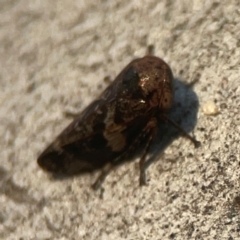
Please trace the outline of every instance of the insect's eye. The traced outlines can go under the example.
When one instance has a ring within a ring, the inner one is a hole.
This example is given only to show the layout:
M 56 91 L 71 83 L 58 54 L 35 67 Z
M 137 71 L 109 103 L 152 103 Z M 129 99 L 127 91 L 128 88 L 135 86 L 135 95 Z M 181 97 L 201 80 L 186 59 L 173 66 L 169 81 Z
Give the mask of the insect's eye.
M 127 70 L 124 74 L 122 80 L 123 85 L 128 88 L 132 90 L 134 90 L 138 88 L 139 78 L 138 74 L 135 68 L 133 67 L 128 68 Z

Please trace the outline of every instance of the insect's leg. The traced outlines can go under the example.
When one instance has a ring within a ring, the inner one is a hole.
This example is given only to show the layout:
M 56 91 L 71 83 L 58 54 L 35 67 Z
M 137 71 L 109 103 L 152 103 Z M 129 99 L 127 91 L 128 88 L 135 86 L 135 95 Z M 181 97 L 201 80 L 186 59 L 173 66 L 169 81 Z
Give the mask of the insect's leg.
M 65 109 L 63 113 L 66 118 L 70 118 L 73 119 L 79 116 L 80 114 L 80 112 L 75 112 L 71 110 L 66 109 L 66 111 Z
M 161 118 L 165 120 L 165 121 L 169 123 L 177 129 L 187 138 L 191 141 L 192 141 L 192 142 L 196 148 L 200 146 L 201 144 L 201 143 L 191 136 L 180 126 L 174 122 L 166 116 L 165 115 L 161 115 Z
M 151 45 L 148 45 L 146 52 L 146 55 L 152 55 L 153 57 L 155 50 L 154 48 L 155 48 L 153 44 L 149 44 Z
M 102 170 L 102 171 L 92 186 L 93 189 L 95 190 L 99 189 L 102 184 L 107 176 L 118 164 L 121 160 L 122 159 L 126 158 L 129 153 L 132 149 L 135 144 L 138 145 L 138 141 L 143 138 L 147 138 L 147 141 L 143 156 L 141 157 L 139 165 L 140 167 L 140 185 L 145 185 L 145 169 L 146 169 L 145 165 L 147 153 L 150 146 L 156 134 L 157 127 L 157 122 L 156 118 L 152 118 L 148 123 L 139 136 L 134 144 L 126 151 L 118 157 L 115 159 L 113 163 L 108 163 Z
M 156 135 L 157 131 L 157 120 L 154 118 L 148 122 L 148 123 L 144 131 L 147 132 L 148 137 L 147 142 L 145 147 L 144 152 L 141 158 L 139 163 L 140 173 L 139 182 L 141 186 L 144 185 L 146 185 L 146 164 L 145 166 L 147 154 L 150 146 Z
M 107 176 L 111 171 L 114 167 L 115 166 L 111 163 L 108 163 L 102 170 L 101 174 L 98 177 L 92 186 L 93 191 L 94 190 L 98 190 L 101 186 Z

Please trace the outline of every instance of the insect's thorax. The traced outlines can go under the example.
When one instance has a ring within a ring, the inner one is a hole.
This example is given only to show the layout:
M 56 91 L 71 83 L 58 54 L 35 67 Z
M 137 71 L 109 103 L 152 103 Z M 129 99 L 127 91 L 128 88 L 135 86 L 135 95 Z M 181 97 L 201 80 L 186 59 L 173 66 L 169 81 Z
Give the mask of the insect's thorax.
M 140 61 L 135 63 L 135 67 L 137 70 L 139 78 L 139 82 L 138 84 L 144 96 L 149 99 L 151 106 L 154 107 L 156 106 L 163 111 L 167 110 L 172 107 L 173 97 L 173 76 L 171 70 L 167 64 L 162 60 L 158 58 L 150 56 L 143 57 L 144 61 Z
M 139 118 L 146 115 L 149 111 L 151 108 L 148 101 L 147 100 L 142 98 L 136 99 L 129 99 L 121 98 L 116 102 L 116 106 L 115 110 L 116 110 L 115 114 L 115 118 L 114 118 L 116 122 L 128 122 L 132 121 L 137 118 Z

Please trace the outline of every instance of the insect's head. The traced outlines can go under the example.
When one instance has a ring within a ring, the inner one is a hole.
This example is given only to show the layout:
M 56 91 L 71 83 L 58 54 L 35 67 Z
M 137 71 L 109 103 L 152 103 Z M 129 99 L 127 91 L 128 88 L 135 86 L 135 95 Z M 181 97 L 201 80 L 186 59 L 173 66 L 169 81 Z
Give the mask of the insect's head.
M 173 99 L 173 77 L 172 72 L 170 68 L 162 59 L 152 56 L 145 56 L 145 57 L 132 61 L 126 68 L 123 75 L 122 82 L 125 87 L 127 93 L 133 97 L 140 98 L 147 101 L 150 105 L 150 107 L 157 107 L 163 111 L 167 110 L 172 107 Z

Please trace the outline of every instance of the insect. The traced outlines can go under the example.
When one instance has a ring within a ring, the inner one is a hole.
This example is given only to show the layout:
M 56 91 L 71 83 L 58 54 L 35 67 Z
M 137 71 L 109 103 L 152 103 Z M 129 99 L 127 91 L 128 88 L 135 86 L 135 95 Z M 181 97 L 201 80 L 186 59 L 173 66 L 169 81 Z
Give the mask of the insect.
M 94 189 L 98 189 L 101 185 L 106 177 L 113 168 L 120 164 L 140 146 L 142 146 L 143 151 L 139 162 L 140 170 L 140 175 L 139 180 L 141 185 L 146 184 L 145 175 L 145 164 L 147 160 L 148 151 L 156 135 L 157 128 L 157 124 L 162 121 L 167 122 L 178 129 L 198 147 L 199 142 L 192 137 L 179 126 L 167 117 L 166 113 L 172 107 L 173 101 L 173 75 L 169 66 L 160 58 L 148 55 L 142 58 L 135 59 L 126 66 L 107 89 L 81 113 L 73 121 L 43 152 L 39 157 L 37 161 L 40 167 L 47 171 L 54 173 L 61 173 L 69 175 L 78 174 L 86 172 L 91 172 L 101 168 L 101 173 L 92 186 Z

